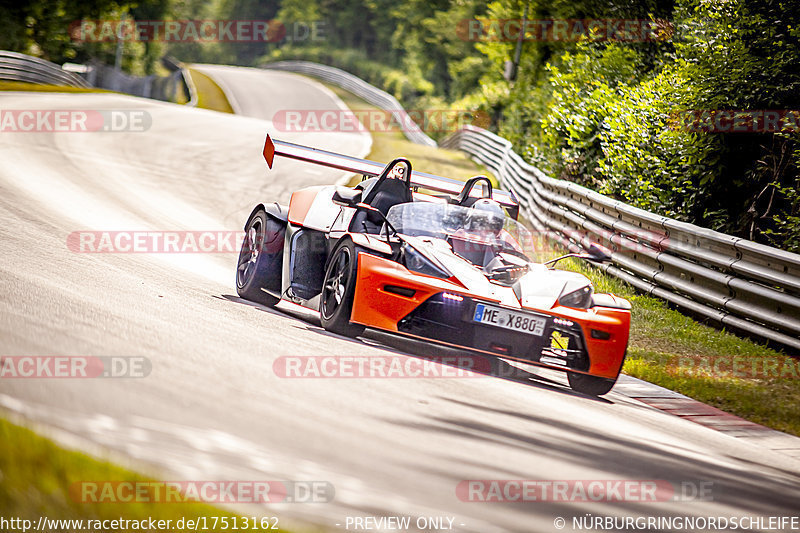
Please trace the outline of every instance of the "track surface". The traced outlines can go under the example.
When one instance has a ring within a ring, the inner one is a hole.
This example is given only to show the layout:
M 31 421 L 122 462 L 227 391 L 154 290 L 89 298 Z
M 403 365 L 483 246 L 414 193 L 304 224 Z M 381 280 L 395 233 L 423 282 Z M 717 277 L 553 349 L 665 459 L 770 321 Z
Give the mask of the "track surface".
M 80 254 L 66 248 L 67 235 L 77 230 L 239 230 L 256 201 L 287 201 L 291 191 L 308 184 L 331 183 L 341 174 L 281 160 L 269 174 L 259 153 L 274 110 L 340 105 L 331 94 L 308 80 L 281 73 L 225 70 L 211 73 L 223 83 L 236 87 L 238 106 L 263 119 L 233 116 L 110 94 L 0 94 L 1 109 L 141 109 L 151 114 L 153 125 L 146 133 L 0 133 L 0 256 L 0 355 L 99 355 L 146 356 L 153 366 L 146 379 L 0 380 L 0 406 L 60 432 L 161 471 L 166 479 L 321 480 L 334 484 L 337 495 L 332 503 L 272 505 L 259 511 L 284 517 L 282 524 L 312 523 L 334 530 L 351 515 L 451 516 L 458 531 L 555 531 L 553 520 L 580 515 L 693 516 L 792 515 L 800 498 L 800 462 L 647 407 L 613 392 L 600 401 L 570 392 L 562 378 L 513 380 L 494 377 L 451 379 L 284 379 L 274 376 L 272 361 L 284 355 L 369 355 L 443 352 L 376 333 L 356 341 L 326 334 L 311 315 L 289 306 L 275 311 L 241 301 L 234 295 L 235 254 Z M 465 479 L 652 479 L 673 482 L 713 482 L 713 502 L 613 502 L 466 503 L 456 497 L 456 485 Z M 363 154 L 368 139 L 343 135 L 308 134 L 282 137 L 334 150 Z

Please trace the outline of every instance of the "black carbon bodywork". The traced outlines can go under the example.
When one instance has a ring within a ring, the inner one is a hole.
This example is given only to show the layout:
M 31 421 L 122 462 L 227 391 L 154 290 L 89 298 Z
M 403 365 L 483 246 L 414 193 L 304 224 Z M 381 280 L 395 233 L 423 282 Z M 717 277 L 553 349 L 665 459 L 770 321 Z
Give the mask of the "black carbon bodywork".
M 292 241 L 290 263 L 291 280 L 290 287 L 295 296 L 307 300 L 313 298 L 321 292 L 324 277 L 327 254 L 327 237 L 323 232 L 305 229 L 301 229 L 292 235 Z

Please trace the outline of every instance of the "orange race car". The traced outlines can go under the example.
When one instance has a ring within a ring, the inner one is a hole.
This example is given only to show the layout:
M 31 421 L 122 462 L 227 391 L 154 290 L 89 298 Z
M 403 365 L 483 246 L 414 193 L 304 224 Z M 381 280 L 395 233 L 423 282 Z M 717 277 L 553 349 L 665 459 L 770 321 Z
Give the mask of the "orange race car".
M 533 240 L 531 233 L 516 220 L 520 206 L 512 193 L 493 189 L 491 181 L 482 175 L 463 182 L 414 171 L 409 161 L 401 157 L 386 165 L 267 138 L 263 152 L 270 169 L 276 155 L 363 174 L 364 180 L 355 187 L 325 186 L 308 187 L 293 193 L 288 207 L 266 203 L 255 206 L 245 225 L 246 234 L 238 262 L 236 281 L 239 296 L 271 306 L 283 299 L 319 311 L 323 328 L 339 334 L 356 337 L 369 327 L 464 348 L 509 359 L 566 371 L 572 389 L 592 395 L 606 394 L 615 384 L 626 354 L 630 321 L 630 302 L 610 294 L 595 294 L 590 280 L 578 273 L 553 269 L 557 259 L 544 264 L 532 262 Z M 592 246 L 587 254 L 571 254 L 594 262 L 609 259 L 599 247 Z

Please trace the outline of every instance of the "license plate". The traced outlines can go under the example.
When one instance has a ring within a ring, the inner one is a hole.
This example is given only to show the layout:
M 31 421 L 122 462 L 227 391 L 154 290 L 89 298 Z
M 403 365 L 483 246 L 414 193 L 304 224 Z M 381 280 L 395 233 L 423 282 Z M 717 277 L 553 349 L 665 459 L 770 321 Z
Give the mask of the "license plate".
M 514 331 L 523 332 L 538 336 L 542 336 L 546 322 L 544 318 L 523 313 L 513 311 L 503 308 L 482 304 L 478 304 L 473 318 L 474 322 L 509 329 Z

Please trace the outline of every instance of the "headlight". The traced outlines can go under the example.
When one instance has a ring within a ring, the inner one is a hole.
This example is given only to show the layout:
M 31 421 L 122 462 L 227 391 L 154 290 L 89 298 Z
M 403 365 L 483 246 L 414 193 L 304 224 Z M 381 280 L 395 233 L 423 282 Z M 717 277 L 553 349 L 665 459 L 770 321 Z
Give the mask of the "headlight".
M 415 272 L 443 279 L 451 278 L 452 274 L 442 267 L 436 264 L 410 245 L 406 244 L 403 248 L 403 261 L 407 269 Z
M 591 307 L 593 290 L 592 286 L 588 285 L 559 297 L 558 302 L 560 305 L 574 308 L 587 309 Z

